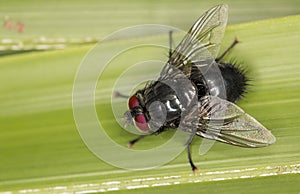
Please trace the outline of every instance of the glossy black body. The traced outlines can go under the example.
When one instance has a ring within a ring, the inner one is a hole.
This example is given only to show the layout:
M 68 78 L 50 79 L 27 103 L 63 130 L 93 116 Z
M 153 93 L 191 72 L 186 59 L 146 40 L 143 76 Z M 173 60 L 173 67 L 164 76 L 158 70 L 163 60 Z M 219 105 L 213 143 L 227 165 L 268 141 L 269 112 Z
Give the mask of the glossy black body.
M 228 14 L 228 6 L 223 4 L 214 7 L 202 15 L 194 24 L 183 38 L 175 50 L 170 49 L 169 54 L 169 59 L 163 68 L 157 81 L 147 83 L 144 89 L 137 91 L 129 100 L 129 106 L 130 110 L 126 112 L 127 122 L 134 121 L 136 125 L 144 134 L 129 142 L 129 147 L 131 147 L 138 141 L 148 135 L 154 134 L 158 134 L 168 128 L 178 128 L 190 134 L 189 138 L 186 142 L 189 162 L 194 173 L 197 169 L 192 160 L 191 151 L 191 144 L 194 137 L 199 136 L 207 139 L 214 140 L 236 146 L 252 148 L 263 147 L 273 144 L 276 140 L 272 133 L 256 120 L 245 112 L 234 103 L 242 97 L 246 90 L 248 80 L 245 75 L 245 71 L 232 63 L 223 62 L 224 56 L 239 42 L 237 38 L 219 57 L 217 57 L 221 42 L 226 26 Z
M 161 132 L 168 128 L 177 128 L 179 124 L 184 106 L 180 100 L 176 93 L 171 87 L 164 83 L 160 81 L 156 81 L 151 83 L 143 89 L 136 92 L 135 96 L 136 95 L 140 102 L 143 108 L 143 111 L 148 121 L 152 119 L 149 112 L 153 112 L 152 117 L 158 117 L 153 119 L 159 119 L 160 115 L 162 115 L 165 110 L 166 112 L 166 118 L 164 123 L 157 132 Z M 217 65 L 221 73 L 223 78 L 224 84 L 223 86 L 217 84 L 218 82 L 213 76 L 210 80 L 214 86 L 213 88 L 209 88 L 207 83 L 202 73 L 199 68 L 192 66 L 191 73 L 189 78 L 196 91 L 197 98 L 199 99 L 204 96 L 211 95 L 212 92 L 211 89 L 216 90 L 221 90 L 225 85 L 226 92 L 226 96 L 225 100 L 232 102 L 235 102 L 242 97 L 246 89 L 247 83 L 247 79 L 243 70 L 240 69 L 236 66 L 230 63 L 219 62 Z M 150 105 L 156 101 L 162 103 L 158 106 L 152 107 L 150 111 Z M 221 98 L 223 96 L 217 96 Z

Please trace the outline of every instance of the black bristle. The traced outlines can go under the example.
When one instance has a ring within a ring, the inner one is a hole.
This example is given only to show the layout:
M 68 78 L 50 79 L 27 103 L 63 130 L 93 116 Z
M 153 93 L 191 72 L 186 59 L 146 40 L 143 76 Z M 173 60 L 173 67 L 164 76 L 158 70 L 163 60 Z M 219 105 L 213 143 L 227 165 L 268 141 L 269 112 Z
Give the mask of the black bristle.
M 241 66 L 236 60 L 232 60 L 229 62 L 219 62 L 219 67 L 225 83 L 227 99 L 228 101 L 235 102 L 242 98 L 247 92 L 247 88 L 249 85 L 249 79 L 246 75 L 247 73 L 246 69 Z

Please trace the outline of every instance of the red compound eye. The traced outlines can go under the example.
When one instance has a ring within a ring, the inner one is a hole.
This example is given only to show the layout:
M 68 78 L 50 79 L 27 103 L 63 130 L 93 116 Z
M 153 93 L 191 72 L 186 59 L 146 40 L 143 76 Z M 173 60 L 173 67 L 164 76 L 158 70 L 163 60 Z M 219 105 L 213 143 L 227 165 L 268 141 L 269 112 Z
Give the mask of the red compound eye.
M 135 120 L 136 126 L 143 131 L 147 131 L 149 130 L 149 126 L 148 125 L 145 117 L 144 114 L 138 114 L 137 116 L 136 114 Z
M 145 114 L 136 114 L 134 120 L 135 118 L 135 123 L 137 127 L 141 130 L 145 132 L 149 130 L 149 125 L 148 127 L 147 121 L 144 115 Z M 136 96 L 131 96 L 129 99 L 128 103 L 129 109 L 134 109 L 135 107 L 140 106 L 138 99 Z
M 136 96 L 132 96 L 129 98 L 128 105 L 130 109 L 132 109 L 137 106 L 139 106 L 139 102 Z

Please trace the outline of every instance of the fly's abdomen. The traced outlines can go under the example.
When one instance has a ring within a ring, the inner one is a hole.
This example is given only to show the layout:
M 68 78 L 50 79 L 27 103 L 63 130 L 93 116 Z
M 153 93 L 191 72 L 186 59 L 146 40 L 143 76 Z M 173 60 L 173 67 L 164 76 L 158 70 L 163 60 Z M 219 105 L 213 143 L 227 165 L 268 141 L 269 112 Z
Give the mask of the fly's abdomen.
M 229 63 L 224 63 L 222 62 L 218 65 L 221 72 L 222 76 L 224 80 L 226 90 L 227 100 L 231 102 L 235 102 L 241 98 L 245 93 L 248 85 L 248 79 L 246 76 L 245 70 L 241 68 L 237 65 Z
M 246 90 L 248 80 L 243 70 L 230 63 L 226 63 L 220 62 L 222 63 L 216 63 L 218 70 L 220 74 L 215 73 L 204 76 L 200 68 L 196 66 L 193 66 L 190 78 L 191 80 L 197 88 L 198 92 L 198 99 L 201 99 L 203 96 L 210 95 L 219 97 L 234 103 L 242 97 Z M 224 98 L 223 95 L 219 95 L 225 90 L 226 97 Z M 214 69 L 210 71 L 216 71 Z M 204 72 L 208 70 L 206 70 L 206 68 Z

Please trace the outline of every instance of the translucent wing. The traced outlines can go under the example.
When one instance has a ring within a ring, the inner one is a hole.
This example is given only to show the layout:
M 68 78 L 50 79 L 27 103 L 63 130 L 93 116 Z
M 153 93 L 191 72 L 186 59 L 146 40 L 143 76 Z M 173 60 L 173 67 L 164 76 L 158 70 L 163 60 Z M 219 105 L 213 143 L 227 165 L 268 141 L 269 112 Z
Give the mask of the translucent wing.
M 183 72 L 187 75 L 190 73 L 192 64 L 196 63 L 200 61 L 206 61 L 208 65 L 213 62 L 217 55 L 219 50 L 220 44 L 224 34 L 227 21 L 228 15 L 227 11 L 228 9 L 227 5 L 222 4 L 214 7 L 209 10 L 200 17 L 191 28 L 180 43 L 173 52 L 170 57 L 169 60 L 161 73 L 161 80 L 168 76 L 172 73 L 168 66 L 174 66 Z
M 200 120 L 198 123 L 197 135 L 205 138 L 219 141 L 225 143 L 237 146 L 246 147 L 262 147 L 267 146 L 275 142 L 276 140 L 272 133 L 256 120 L 252 117 L 246 113 L 240 108 L 236 105 L 232 103 L 217 97 L 210 96 L 206 96 L 201 99 L 199 103 L 198 110 L 199 115 L 200 113 Z M 192 112 L 191 114 L 195 114 L 195 108 Z

